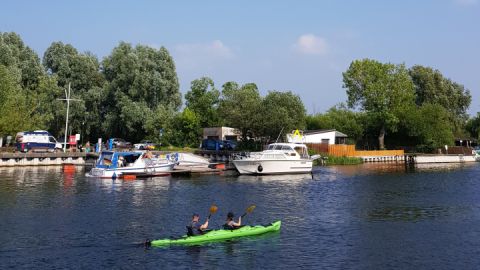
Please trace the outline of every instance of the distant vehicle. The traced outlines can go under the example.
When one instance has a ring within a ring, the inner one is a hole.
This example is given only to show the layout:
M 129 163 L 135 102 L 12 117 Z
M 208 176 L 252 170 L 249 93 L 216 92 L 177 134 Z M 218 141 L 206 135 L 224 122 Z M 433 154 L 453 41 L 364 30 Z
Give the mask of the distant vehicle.
M 134 148 L 138 150 L 153 150 L 155 149 L 155 145 L 152 141 L 146 140 L 144 140 L 139 143 L 135 144 L 134 143 Z
M 124 139 L 120 138 L 112 138 L 113 140 L 113 147 L 116 148 L 131 148 L 132 146 L 132 144 Z
M 237 146 L 237 142 L 229 140 L 206 139 L 205 139 L 204 138 L 201 145 L 201 149 L 206 150 L 235 150 Z
M 202 139 L 201 149 L 206 150 L 224 150 L 224 146 L 223 142 L 218 140 L 212 139 L 204 139 L 203 141 Z
M 235 141 L 229 140 L 225 140 L 223 141 L 224 147 L 228 150 L 235 150 L 237 147 L 237 142 Z
M 62 145 L 47 131 L 41 130 L 37 130 L 35 131 L 28 131 L 20 132 L 16 134 L 16 144 L 17 150 L 22 152 L 35 151 L 44 151 L 53 152 L 59 149 L 62 149 Z

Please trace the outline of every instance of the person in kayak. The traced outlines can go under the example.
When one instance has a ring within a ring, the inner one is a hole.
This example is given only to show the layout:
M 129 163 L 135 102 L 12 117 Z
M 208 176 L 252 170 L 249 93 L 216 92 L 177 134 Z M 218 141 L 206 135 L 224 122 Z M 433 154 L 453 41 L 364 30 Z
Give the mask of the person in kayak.
M 241 215 L 238 219 L 238 222 L 235 222 L 234 219 L 234 214 L 233 212 L 229 212 L 227 215 L 226 223 L 224 224 L 224 228 L 229 230 L 233 230 L 238 228 L 241 227 Z
M 201 224 L 199 221 L 200 216 L 196 213 L 194 213 L 192 217 L 192 221 L 191 222 L 187 227 L 187 235 L 192 236 L 196 235 L 200 235 L 204 233 L 208 227 L 209 219 L 206 220 L 205 223 Z

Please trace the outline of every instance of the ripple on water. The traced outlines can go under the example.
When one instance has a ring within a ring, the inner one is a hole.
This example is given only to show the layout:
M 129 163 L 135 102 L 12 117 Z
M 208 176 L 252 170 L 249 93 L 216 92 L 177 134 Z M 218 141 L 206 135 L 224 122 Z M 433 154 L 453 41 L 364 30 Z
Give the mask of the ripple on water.
M 480 244 L 480 172 L 478 164 L 444 168 L 421 167 L 406 172 L 404 166 L 378 165 L 317 167 L 312 175 L 260 176 L 208 175 L 192 177 L 164 177 L 131 181 L 85 178 L 83 171 L 68 175 L 57 168 L 0 168 L 0 268 L 16 267 L 31 268 L 70 268 L 87 269 L 100 268 L 221 268 L 247 269 L 280 268 L 334 269 L 395 269 L 418 268 L 441 269 L 464 269 L 480 263 L 478 248 Z M 282 219 L 282 231 L 276 233 L 196 246 L 182 246 L 143 250 L 141 243 L 147 238 L 154 239 L 182 235 L 193 211 L 199 212 L 204 220 L 212 203 L 220 208 L 210 221 L 212 228 L 221 226 L 229 210 L 241 215 L 249 205 L 254 204 L 258 207 L 243 219 L 246 224 L 261 224 Z

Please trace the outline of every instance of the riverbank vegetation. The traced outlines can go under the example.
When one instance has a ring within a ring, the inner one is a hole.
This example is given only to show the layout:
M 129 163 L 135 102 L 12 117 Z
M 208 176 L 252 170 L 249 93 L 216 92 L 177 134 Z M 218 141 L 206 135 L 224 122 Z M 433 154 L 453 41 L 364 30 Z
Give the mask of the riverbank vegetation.
M 471 101 L 470 92 L 464 86 L 445 77 L 437 70 L 419 65 L 408 68 L 403 64 L 382 63 L 371 59 L 355 60 L 343 74 L 343 82 L 348 98 L 345 103 L 336 105 L 326 112 L 308 116 L 303 102 L 295 92 L 271 90 L 263 97 L 255 83 L 240 84 L 232 80 L 218 87 L 212 78 L 204 77 L 193 80 L 183 102 L 175 67 L 175 61 L 165 47 L 155 48 L 121 42 L 105 57 L 100 60 L 90 52 L 80 52 L 71 45 L 60 42 L 53 42 L 44 53 L 42 59 L 14 33 L 0 33 L 0 136 L 13 135 L 19 131 L 37 129 L 48 130 L 58 137 L 63 136 L 66 110 L 65 102 L 58 99 L 65 98 L 65 90 L 70 83 L 75 101 L 71 102 L 69 127 L 72 133 L 80 133 L 85 140 L 94 141 L 98 138 L 121 137 L 134 142 L 147 139 L 163 145 L 199 147 L 202 127 L 229 126 L 240 129 L 243 145 L 257 145 L 248 138 L 259 138 L 264 142 L 275 140 L 282 129 L 286 132 L 296 129 L 336 129 L 348 134 L 350 143 L 355 143 L 359 148 L 372 149 L 410 147 L 431 150 L 453 142 L 454 138 L 478 137 L 480 128 L 480 113 L 471 119 L 466 113 Z
M 356 157 L 335 156 L 330 155 L 322 156 L 322 158 L 320 159 L 315 160 L 314 166 L 315 165 L 355 165 L 362 164 L 363 162 L 362 158 Z

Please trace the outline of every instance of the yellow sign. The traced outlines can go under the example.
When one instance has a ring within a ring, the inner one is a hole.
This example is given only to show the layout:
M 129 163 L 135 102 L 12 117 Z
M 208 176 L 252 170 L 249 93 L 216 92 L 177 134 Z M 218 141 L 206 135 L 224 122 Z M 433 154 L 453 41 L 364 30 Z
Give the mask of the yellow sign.
M 297 129 L 296 129 L 293 135 L 295 137 L 299 136 L 297 137 L 302 138 L 302 135 L 301 135 L 299 130 Z

